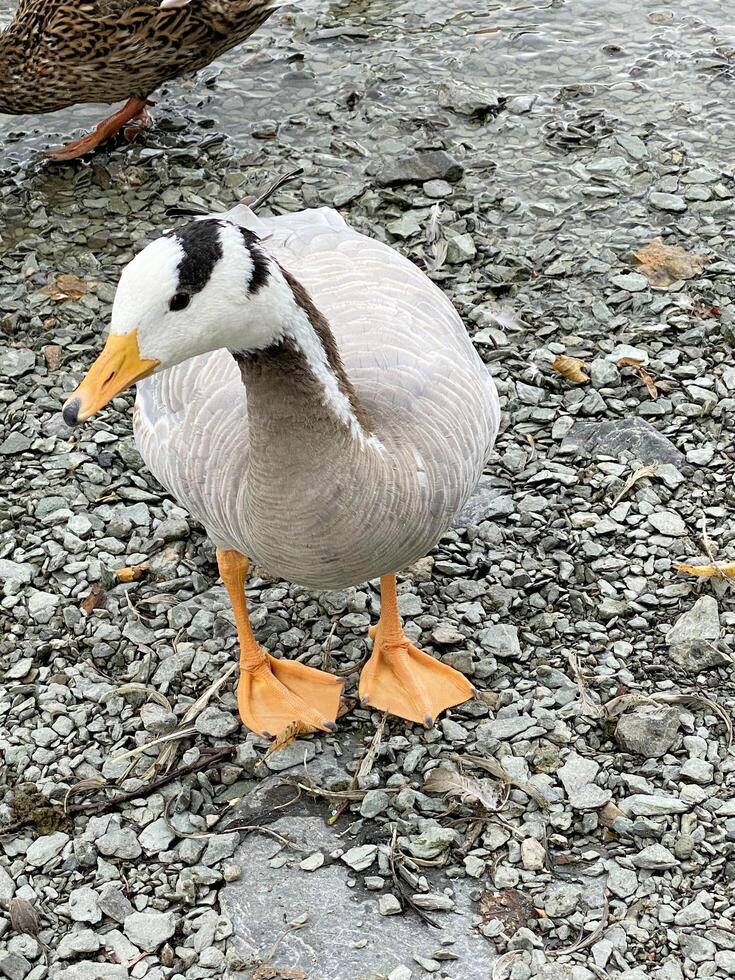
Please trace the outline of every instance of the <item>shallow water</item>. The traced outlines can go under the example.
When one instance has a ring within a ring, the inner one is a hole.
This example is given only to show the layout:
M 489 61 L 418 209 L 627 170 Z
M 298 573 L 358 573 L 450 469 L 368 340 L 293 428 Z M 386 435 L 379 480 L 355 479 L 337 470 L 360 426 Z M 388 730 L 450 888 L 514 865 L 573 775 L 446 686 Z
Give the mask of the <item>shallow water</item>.
M 687 151 L 694 148 L 713 163 L 730 164 L 735 146 L 735 100 L 731 97 L 735 70 L 735 23 L 725 24 L 727 5 L 715 0 L 680 0 L 667 6 L 651 0 L 520 0 L 512 4 L 463 0 L 304 0 L 276 14 L 254 38 L 193 79 L 175 82 L 158 92 L 156 117 L 162 131 L 183 128 L 188 120 L 196 128 L 224 132 L 237 148 L 248 149 L 267 138 L 295 147 L 318 147 L 330 155 L 332 165 L 351 170 L 350 160 L 380 149 L 390 152 L 390 141 L 419 127 L 476 143 L 478 123 L 449 116 L 442 107 L 442 87 L 462 81 L 508 96 L 536 96 L 536 103 L 529 115 L 502 118 L 493 124 L 495 139 L 489 149 L 506 166 L 538 179 L 538 166 L 559 167 L 555 154 L 548 152 L 548 106 L 555 103 L 559 129 L 603 108 L 606 116 L 626 119 Z M 42 147 L 66 138 L 105 115 L 104 107 L 83 106 L 42 117 L 0 117 L 3 155 L 15 161 Z M 0 0 L 0 21 L 7 21 L 15 2 Z M 332 121 L 350 108 L 348 123 Z M 343 144 L 348 132 L 358 147 Z M 534 123 L 544 117 L 543 130 Z

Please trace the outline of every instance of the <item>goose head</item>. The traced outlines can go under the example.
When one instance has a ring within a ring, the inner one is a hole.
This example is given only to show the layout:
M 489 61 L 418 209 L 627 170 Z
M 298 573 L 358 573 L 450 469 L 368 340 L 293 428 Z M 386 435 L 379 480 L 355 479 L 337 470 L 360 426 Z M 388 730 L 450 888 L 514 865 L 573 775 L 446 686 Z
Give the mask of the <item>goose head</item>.
M 159 238 L 143 249 L 123 270 L 113 303 L 110 331 L 103 350 L 63 407 L 63 418 L 72 426 L 87 420 L 119 393 L 147 376 L 204 353 L 222 348 L 238 351 L 257 351 L 272 345 L 282 337 L 294 299 L 279 265 L 265 252 L 254 233 L 226 219 L 198 219 Z

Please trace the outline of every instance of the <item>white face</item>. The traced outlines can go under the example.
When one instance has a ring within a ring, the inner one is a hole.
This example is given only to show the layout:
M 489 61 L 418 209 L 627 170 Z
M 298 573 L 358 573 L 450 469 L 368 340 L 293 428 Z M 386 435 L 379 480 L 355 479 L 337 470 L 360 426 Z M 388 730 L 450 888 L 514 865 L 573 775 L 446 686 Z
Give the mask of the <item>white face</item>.
M 265 348 L 279 339 L 278 301 L 283 281 L 277 266 L 248 232 L 227 221 L 208 219 L 193 222 L 150 243 L 123 270 L 113 305 L 110 333 L 120 335 L 136 330 L 140 356 L 160 361 L 160 370 L 202 353 L 216 349 L 251 350 Z

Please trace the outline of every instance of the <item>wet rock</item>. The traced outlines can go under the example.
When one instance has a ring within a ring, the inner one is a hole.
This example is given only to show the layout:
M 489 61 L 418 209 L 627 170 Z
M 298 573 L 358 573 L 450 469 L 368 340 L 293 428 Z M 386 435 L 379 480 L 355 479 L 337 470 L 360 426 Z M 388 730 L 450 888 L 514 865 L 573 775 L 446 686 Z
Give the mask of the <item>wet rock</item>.
M 407 155 L 398 160 L 390 158 L 369 165 L 367 169 L 380 186 L 395 186 L 408 183 L 422 183 L 429 180 L 441 179 L 454 184 L 461 179 L 464 171 L 462 164 L 448 153 L 442 150 L 433 150 Z

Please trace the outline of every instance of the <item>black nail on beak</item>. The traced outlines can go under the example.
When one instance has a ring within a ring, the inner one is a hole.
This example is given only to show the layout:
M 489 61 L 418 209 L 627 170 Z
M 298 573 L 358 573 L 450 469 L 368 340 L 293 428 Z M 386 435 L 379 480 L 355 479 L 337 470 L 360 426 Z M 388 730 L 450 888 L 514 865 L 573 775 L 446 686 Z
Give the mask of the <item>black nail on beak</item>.
M 62 416 L 65 422 L 68 426 L 73 427 L 78 424 L 78 416 L 81 402 L 77 397 L 64 406 L 62 413 Z

